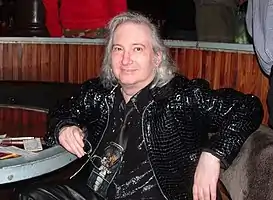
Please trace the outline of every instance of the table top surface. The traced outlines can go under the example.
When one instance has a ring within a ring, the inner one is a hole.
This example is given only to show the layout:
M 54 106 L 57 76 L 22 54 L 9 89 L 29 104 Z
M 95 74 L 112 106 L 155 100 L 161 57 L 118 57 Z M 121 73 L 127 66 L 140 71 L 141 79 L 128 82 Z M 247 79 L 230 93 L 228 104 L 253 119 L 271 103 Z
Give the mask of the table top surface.
M 48 173 L 61 168 L 67 165 L 77 159 L 77 157 L 67 151 L 61 146 L 58 145 L 53 147 L 46 149 L 36 154 L 25 157 L 21 157 L 3 160 L 0 161 L 0 184 L 3 184 L 15 182 L 32 178 Z

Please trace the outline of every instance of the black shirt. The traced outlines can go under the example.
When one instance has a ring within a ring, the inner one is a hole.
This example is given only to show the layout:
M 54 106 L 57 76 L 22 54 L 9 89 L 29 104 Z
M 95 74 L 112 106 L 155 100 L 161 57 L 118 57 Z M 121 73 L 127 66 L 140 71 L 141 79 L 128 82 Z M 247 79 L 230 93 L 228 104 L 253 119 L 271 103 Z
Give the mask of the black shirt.
M 111 193 L 108 190 L 108 199 L 117 200 L 151 200 L 153 199 L 160 200 L 164 198 L 159 189 L 150 164 L 144 142 L 141 129 L 142 124 L 141 123 L 142 115 L 146 107 L 151 100 L 149 89 L 149 85 L 130 99 L 130 101 L 126 104 L 122 95 L 120 87 L 116 87 L 116 96 L 114 106 L 110 118 L 110 120 L 107 132 L 96 154 L 97 155 L 103 155 L 105 148 L 113 142 L 115 142 L 125 148 L 122 162 L 110 188 Z

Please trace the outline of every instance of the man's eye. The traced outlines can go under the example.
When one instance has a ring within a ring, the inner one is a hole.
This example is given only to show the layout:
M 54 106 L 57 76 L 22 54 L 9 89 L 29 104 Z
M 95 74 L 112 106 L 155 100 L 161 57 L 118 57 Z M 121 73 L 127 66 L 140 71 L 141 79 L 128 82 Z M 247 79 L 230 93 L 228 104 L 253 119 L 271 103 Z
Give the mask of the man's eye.
M 119 47 L 115 47 L 114 46 L 113 51 L 121 51 L 123 49 Z
M 140 47 L 136 47 L 133 49 L 137 52 L 141 52 L 142 50 L 142 48 Z

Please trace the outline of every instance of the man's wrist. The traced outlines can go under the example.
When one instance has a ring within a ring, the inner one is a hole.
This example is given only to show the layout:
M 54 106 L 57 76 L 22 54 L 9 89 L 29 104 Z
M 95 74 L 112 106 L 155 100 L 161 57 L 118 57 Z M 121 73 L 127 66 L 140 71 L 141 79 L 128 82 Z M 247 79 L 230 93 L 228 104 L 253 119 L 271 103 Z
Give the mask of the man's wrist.
M 222 161 L 220 159 L 211 153 L 206 151 L 203 151 L 201 155 L 204 155 L 202 156 L 207 157 L 213 160 L 214 161 L 216 161 L 220 163 Z

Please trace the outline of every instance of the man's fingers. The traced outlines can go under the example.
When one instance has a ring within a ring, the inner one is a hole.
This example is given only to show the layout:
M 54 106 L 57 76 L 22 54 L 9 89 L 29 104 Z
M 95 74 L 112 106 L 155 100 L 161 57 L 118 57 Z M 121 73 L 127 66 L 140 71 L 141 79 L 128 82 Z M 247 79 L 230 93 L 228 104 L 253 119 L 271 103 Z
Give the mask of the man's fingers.
M 210 188 L 209 187 L 207 188 L 203 188 L 203 194 L 204 200 L 210 200 Z
M 68 143 L 63 143 L 62 146 L 68 151 L 72 153 L 74 153 L 71 151 L 73 151 L 71 147 L 70 147 Z
M 76 130 L 78 131 L 74 131 L 73 134 L 75 138 L 75 140 L 78 144 L 79 146 L 83 148 L 84 146 L 83 138 L 83 134 L 81 130 Z
M 75 129 L 77 130 L 74 130 L 73 134 L 74 138 L 73 145 L 74 143 L 77 152 L 80 156 L 81 157 L 85 155 L 84 148 L 83 150 L 84 144 L 83 139 L 82 135 L 83 135 L 82 131 L 79 129 Z
M 74 149 L 73 145 L 71 145 L 71 142 L 66 138 L 60 138 L 60 143 L 65 149 L 71 153 L 75 154 L 76 153 Z
M 198 200 L 204 200 L 203 191 L 203 189 L 199 187 L 198 188 Z
M 217 196 L 216 192 L 216 188 L 217 188 L 216 184 L 214 185 L 210 185 L 210 192 L 211 200 L 216 200 L 216 196 Z
M 81 158 L 84 154 L 83 148 L 81 152 L 81 147 L 75 142 L 71 142 L 70 145 L 72 149 L 73 152 L 75 152 L 73 153 L 77 155 L 77 157 Z
M 72 153 L 78 156 L 79 158 L 85 155 L 84 148 L 83 150 L 84 145 L 83 138 L 83 134 L 80 128 L 73 126 L 71 127 L 67 127 L 63 128 L 60 132 L 59 139 L 60 144 L 67 150 Z
M 193 200 L 198 200 L 198 190 L 196 185 L 194 183 L 193 190 Z
M 83 156 L 84 154 L 84 152 L 83 147 L 80 146 L 78 141 L 77 140 L 76 136 L 77 134 L 79 138 L 80 137 L 78 131 L 72 130 L 72 134 L 69 134 L 70 137 L 66 139 L 68 139 L 68 142 L 70 146 L 72 149 L 73 153 L 77 155 L 78 158 L 79 156 L 79 158 Z

